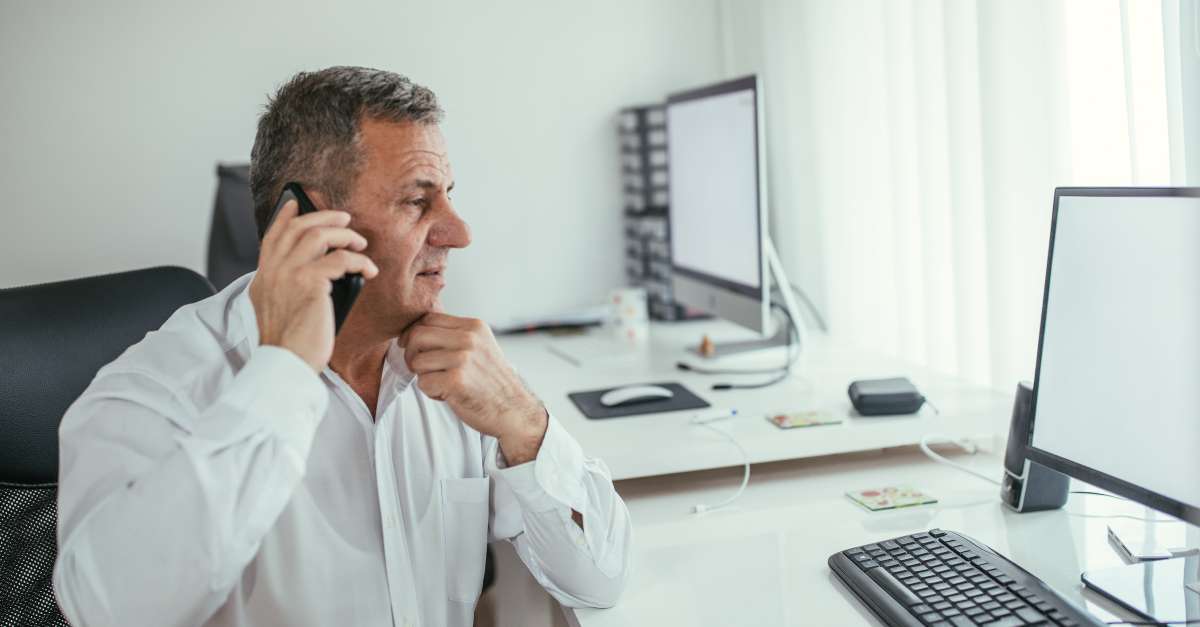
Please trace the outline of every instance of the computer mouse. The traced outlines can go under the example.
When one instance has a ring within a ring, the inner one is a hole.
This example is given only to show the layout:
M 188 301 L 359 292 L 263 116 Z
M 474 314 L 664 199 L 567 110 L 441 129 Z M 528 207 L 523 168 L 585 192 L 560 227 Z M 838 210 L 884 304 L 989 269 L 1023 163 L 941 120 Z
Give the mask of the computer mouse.
M 623 406 L 645 402 L 672 398 L 675 394 L 669 389 L 664 387 L 651 385 L 635 385 L 616 388 L 604 393 L 600 398 L 600 403 L 606 407 L 614 407 Z

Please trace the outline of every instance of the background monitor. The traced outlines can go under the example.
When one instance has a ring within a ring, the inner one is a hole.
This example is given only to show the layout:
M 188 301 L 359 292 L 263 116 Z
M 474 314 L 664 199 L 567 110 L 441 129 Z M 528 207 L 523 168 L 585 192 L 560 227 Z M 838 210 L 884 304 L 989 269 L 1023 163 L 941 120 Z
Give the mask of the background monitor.
M 1029 459 L 1194 524 L 1200 524 L 1200 482 L 1195 471 L 1200 465 L 1200 189 L 1167 188 L 1117 189 L 1067 188 L 1056 190 L 1046 277 L 1036 376 L 1031 409 L 1033 428 Z
M 769 330 L 770 303 L 764 242 L 767 233 L 762 108 L 758 78 L 751 76 L 668 96 L 666 111 L 668 143 L 670 241 L 674 298 L 681 303 L 698 308 L 763 334 Z

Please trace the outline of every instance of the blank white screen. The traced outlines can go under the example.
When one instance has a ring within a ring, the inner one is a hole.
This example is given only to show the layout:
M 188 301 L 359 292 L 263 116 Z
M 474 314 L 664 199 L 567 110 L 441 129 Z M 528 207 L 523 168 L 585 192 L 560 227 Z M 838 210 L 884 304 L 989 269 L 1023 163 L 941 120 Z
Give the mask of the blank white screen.
M 757 288 L 760 284 L 757 158 L 756 137 L 757 118 L 753 90 L 745 90 L 701 99 L 669 104 L 667 110 L 672 259 L 674 264 L 707 274 Z
M 1060 197 L 1048 294 L 1033 442 L 1035 447 L 1192 506 L 1200 506 L 1200 483 L 1196 475 L 1200 456 L 1200 199 L 1157 197 Z

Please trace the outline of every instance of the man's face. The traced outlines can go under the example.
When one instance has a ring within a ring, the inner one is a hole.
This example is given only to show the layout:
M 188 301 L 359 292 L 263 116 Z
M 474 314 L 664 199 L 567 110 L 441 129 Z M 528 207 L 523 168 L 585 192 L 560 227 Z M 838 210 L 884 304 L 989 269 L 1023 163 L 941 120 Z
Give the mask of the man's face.
M 436 125 L 363 120 L 360 126 L 362 162 L 345 208 L 352 216 L 350 228 L 363 235 L 369 243 L 365 253 L 380 269 L 378 276 L 368 282 L 354 305 L 350 319 L 370 316 L 370 326 L 383 328 L 395 336 L 426 312 L 440 309 L 439 294 L 445 283 L 449 249 L 466 247 L 470 242 L 469 228 L 456 212 L 449 197 L 453 179 L 443 136 Z

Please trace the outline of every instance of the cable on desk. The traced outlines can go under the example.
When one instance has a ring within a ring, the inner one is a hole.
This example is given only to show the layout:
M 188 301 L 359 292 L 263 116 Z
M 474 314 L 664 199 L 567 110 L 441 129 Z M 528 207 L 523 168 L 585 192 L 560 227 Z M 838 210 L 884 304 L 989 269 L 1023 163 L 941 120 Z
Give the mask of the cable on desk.
M 1104 625 L 1200 625 L 1200 619 L 1189 619 L 1185 621 L 1113 621 L 1105 622 Z
M 702 420 L 692 419 L 692 424 L 710 429 L 730 441 L 741 453 L 743 457 L 744 475 L 740 486 L 732 496 L 721 502 L 714 505 L 698 504 L 693 507 L 692 512 L 696 514 L 717 510 L 732 504 L 744 492 L 750 477 L 750 459 L 748 453 L 732 435 L 710 424 L 714 419 Z
M 801 298 L 817 323 L 819 328 L 823 332 L 828 332 L 828 327 L 824 318 L 814 304 L 805 291 L 792 282 L 789 286 L 793 292 Z M 779 290 L 778 286 L 774 286 L 774 290 Z
M 998 486 L 1002 485 L 999 481 L 976 470 L 950 460 L 932 450 L 929 445 L 931 441 L 936 440 L 957 445 L 967 453 L 972 455 L 978 452 L 978 447 L 967 438 L 956 439 L 940 434 L 925 434 L 919 444 L 921 451 L 935 462 L 950 466 L 961 471 Z
M 788 323 L 787 342 L 786 346 L 787 354 L 785 363 L 779 367 L 763 369 L 711 369 L 695 366 L 682 362 L 677 362 L 676 367 L 680 370 L 691 371 L 700 374 L 765 374 L 778 373 L 778 375 L 766 381 L 757 383 L 718 383 L 711 386 L 712 391 L 723 391 L 735 389 L 755 389 L 767 387 L 778 383 L 784 380 L 789 376 L 792 367 L 800 356 L 800 350 L 794 350 L 794 346 L 799 340 L 799 332 L 796 322 L 786 308 L 776 303 L 772 303 L 772 307 L 780 310 L 786 318 Z
M 1100 496 L 1117 499 L 1125 501 L 1130 501 L 1127 498 L 1119 495 L 1102 492 L 1085 490 L 1070 490 L 1069 494 L 1078 494 Z

